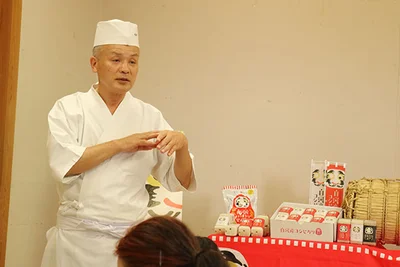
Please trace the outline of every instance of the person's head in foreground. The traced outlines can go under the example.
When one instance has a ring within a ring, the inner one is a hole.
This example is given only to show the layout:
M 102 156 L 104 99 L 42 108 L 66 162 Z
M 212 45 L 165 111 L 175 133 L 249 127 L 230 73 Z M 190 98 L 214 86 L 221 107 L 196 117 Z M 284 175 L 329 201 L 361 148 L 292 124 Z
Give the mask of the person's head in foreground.
M 215 242 L 210 239 L 209 238 L 200 236 L 196 236 L 197 239 L 199 244 L 200 248 L 204 250 L 205 249 L 210 249 L 212 250 L 219 251 L 219 249 Z
M 162 216 L 149 219 L 133 227 L 129 231 L 119 242 L 117 246 L 116 253 L 118 257 L 118 267 L 148 267 L 152 266 L 175 267 L 212 267 L 227 267 L 229 266 L 220 252 L 210 248 L 201 249 L 200 245 L 197 239 L 187 226 L 177 219 L 167 216 Z

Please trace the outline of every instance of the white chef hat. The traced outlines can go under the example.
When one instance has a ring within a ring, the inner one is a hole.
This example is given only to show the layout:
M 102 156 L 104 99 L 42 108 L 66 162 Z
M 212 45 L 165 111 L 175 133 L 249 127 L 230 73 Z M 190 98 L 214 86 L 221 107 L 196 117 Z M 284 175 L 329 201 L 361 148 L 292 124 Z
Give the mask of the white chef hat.
M 116 19 L 112 19 L 114 20 L 102 21 L 98 22 L 96 31 L 94 43 L 93 47 L 101 45 L 114 44 L 119 44 L 124 45 L 135 46 L 139 47 L 138 30 L 138 26 L 134 23 L 123 21 Z

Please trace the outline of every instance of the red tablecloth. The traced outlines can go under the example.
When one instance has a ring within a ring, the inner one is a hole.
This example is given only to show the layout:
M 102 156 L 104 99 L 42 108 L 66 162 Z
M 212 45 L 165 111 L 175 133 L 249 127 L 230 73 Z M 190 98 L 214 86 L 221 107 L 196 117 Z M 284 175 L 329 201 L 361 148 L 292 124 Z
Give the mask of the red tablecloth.
M 331 243 L 307 241 L 279 239 L 275 239 L 268 237 L 263 238 L 253 237 L 229 237 L 222 235 L 211 235 L 208 237 L 215 242 L 224 254 L 232 258 L 232 262 L 236 261 L 237 266 L 262 267 L 272 267 L 274 266 L 287 267 L 299 266 L 320 267 L 360 266 L 364 267 L 371 266 L 400 267 L 400 251 L 392 250 L 388 250 L 376 247 L 361 245 L 337 243 Z

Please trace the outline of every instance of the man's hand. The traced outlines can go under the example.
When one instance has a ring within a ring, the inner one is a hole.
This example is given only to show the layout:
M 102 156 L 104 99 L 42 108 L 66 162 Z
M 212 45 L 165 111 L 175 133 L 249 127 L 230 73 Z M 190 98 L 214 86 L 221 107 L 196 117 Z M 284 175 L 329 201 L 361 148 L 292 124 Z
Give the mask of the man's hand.
M 174 131 L 164 130 L 165 131 L 161 131 L 158 135 L 156 144 L 161 153 L 167 153 L 168 156 L 170 156 L 176 151 L 178 151 L 182 149 L 188 149 L 188 141 L 186 137 L 183 133 Z
M 139 151 L 147 150 L 151 150 L 157 147 L 158 142 L 150 139 L 154 139 L 158 137 L 160 133 L 159 131 L 150 131 L 152 132 L 137 133 L 118 140 L 117 140 L 122 152 L 129 152 L 131 153 Z

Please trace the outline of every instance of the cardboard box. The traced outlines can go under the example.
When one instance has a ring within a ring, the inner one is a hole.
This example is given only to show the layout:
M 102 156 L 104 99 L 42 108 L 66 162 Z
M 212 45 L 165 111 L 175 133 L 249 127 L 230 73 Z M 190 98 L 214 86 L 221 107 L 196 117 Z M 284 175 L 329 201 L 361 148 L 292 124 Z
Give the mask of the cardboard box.
M 336 241 L 337 220 L 330 220 L 326 222 L 311 222 L 287 220 L 283 220 L 275 219 L 278 215 L 280 209 L 285 207 L 300 208 L 312 208 L 316 209 L 318 214 L 323 214 L 322 210 L 331 211 L 337 211 L 339 214 L 337 218 L 342 218 L 342 208 L 325 206 L 324 206 L 295 203 L 283 202 L 275 212 L 270 220 L 271 234 L 270 234 L 272 238 L 281 238 L 288 239 L 305 240 L 327 242 L 331 242 Z

